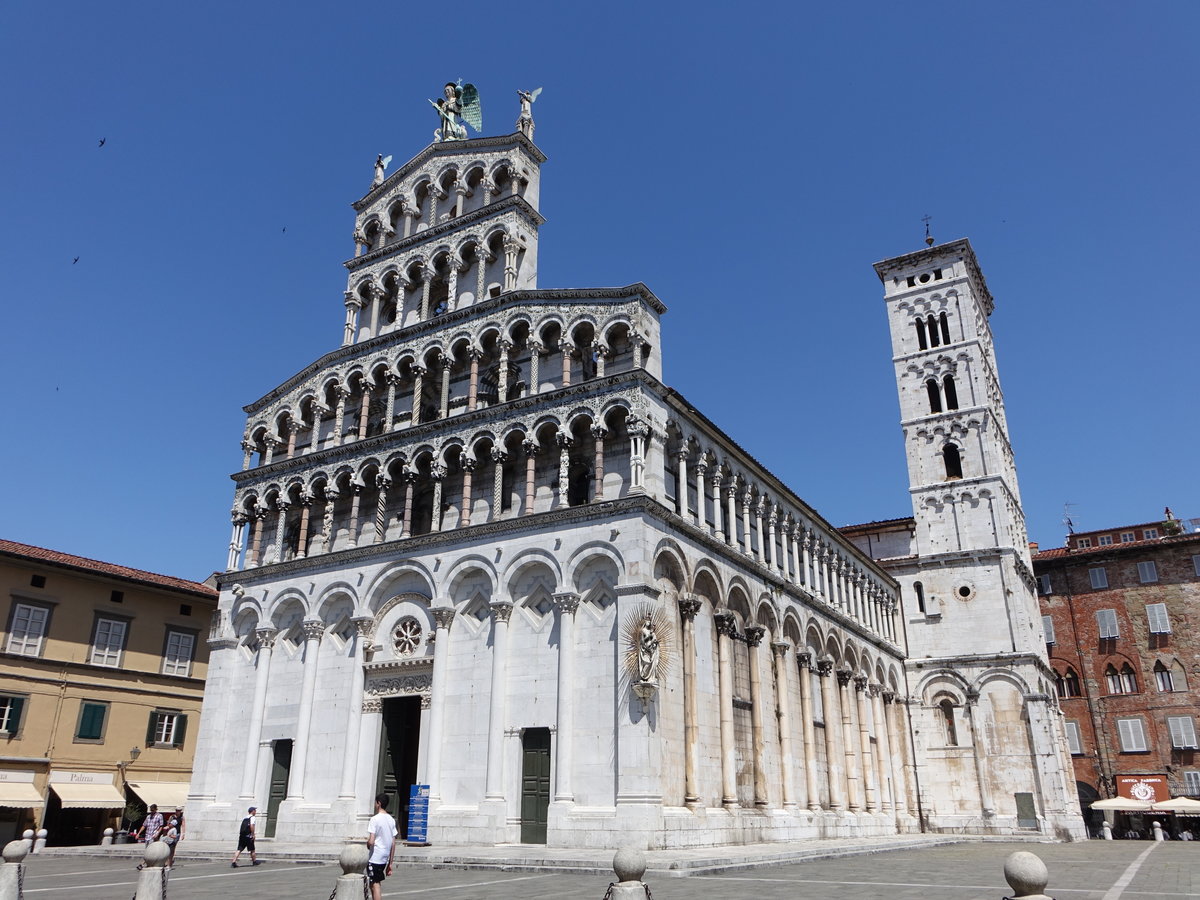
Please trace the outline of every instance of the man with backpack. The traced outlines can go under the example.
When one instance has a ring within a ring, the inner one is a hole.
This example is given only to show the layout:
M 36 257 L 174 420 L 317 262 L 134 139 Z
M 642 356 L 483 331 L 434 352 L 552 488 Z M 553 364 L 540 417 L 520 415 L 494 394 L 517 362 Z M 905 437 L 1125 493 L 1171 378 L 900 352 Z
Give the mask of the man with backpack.
M 257 808 L 251 805 L 248 809 L 248 814 L 242 821 L 239 831 L 239 841 L 237 850 L 234 855 L 230 867 L 238 867 L 238 858 L 243 850 L 248 850 L 254 867 L 260 864 L 256 857 L 255 844 L 255 826 L 254 821 Z

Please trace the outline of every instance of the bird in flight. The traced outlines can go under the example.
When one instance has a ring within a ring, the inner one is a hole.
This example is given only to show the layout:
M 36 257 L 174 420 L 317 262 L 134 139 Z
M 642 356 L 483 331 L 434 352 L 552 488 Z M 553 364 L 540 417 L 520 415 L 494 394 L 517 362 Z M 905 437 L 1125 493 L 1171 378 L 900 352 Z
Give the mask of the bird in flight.
M 75 256 L 73 260 L 73 265 L 78 263 L 78 262 L 80 258 L 79 256 Z
M 106 142 L 106 138 L 102 137 L 99 141 L 98 147 L 102 147 L 104 146 Z
M 286 233 L 286 226 L 284 226 L 282 230 L 282 233 Z

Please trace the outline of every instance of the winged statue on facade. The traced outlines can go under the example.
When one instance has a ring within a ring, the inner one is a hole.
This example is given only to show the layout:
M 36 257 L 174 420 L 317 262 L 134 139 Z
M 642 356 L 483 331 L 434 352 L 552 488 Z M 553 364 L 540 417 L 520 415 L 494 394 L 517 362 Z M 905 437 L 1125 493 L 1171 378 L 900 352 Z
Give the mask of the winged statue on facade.
M 460 78 L 458 83 L 449 82 L 444 85 L 444 98 L 429 101 L 438 112 L 442 124 L 434 133 L 435 141 L 465 140 L 468 136 L 466 125 L 470 125 L 477 133 L 482 132 L 482 113 L 478 90 L 471 82 L 463 85 Z
M 542 86 L 530 91 L 518 90 L 520 102 L 520 113 L 516 124 L 517 130 L 523 132 L 532 140 L 534 125 L 532 113 L 532 106 L 542 91 Z

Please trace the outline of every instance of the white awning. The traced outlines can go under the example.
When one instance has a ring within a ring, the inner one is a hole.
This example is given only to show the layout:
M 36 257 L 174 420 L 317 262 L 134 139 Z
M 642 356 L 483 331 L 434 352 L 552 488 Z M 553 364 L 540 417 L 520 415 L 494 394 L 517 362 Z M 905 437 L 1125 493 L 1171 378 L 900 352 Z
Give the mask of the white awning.
M 0 784 L 0 807 L 15 808 L 40 808 L 44 802 L 40 792 L 36 789 L 32 783 L 16 783 L 6 782 Z
M 185 805 L 190 783 L 184 782 L 162 782 L 140 781 L 142 782 L 126 782 L 147 805 L 156 804 L 161 811 L 172 811 Z
M 51 783 L 50 787 L 60 799 L 63 808 L 119 809 L 126 805 L 125 797 L 111 784 Z

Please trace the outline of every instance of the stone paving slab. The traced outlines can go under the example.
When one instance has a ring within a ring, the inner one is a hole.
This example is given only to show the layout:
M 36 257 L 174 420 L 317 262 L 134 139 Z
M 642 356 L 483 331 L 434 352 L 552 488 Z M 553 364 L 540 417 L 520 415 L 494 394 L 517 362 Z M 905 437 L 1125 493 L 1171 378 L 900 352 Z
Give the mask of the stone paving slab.
M 1005 857 L 1015 849 L 1030 849 L 1045 861 L 1051 874 L 1047 894 L 1060 900 L 1101 900 L 1143 852 L 1150 852 L 1120 896 L 1112 900 L 1200 900 L 1200 843 L 1095 842 L 1038 845 L 975 841 L 918 849 L 904 849 L 831 859 L 814 859 L 750 871 L 704 874 L 678 879 L 662 871 L 646 874 L 655 900 L 682 900 L 702 896 L 707 900 L 795 900 L 812 896 L 842 900 L 997 900 L 1012 894 L 1001 873 Z M 444 868 L 412 863 L 400 866 L 384 884 L 383 898 L 427 897 L 454 900 L 602 900 L 612 875 Z M 337 865 L 270 861 L 259 867 L 231 869 L 226 861 L 182 859 L 170 876 L 168 900 L 280 900 L 326 900 L 341 869 Z M 58 855 L 29 858 L 25 887 L 26 900 L 127 900 L 134 892 L 137 874 L 130 859 Z

